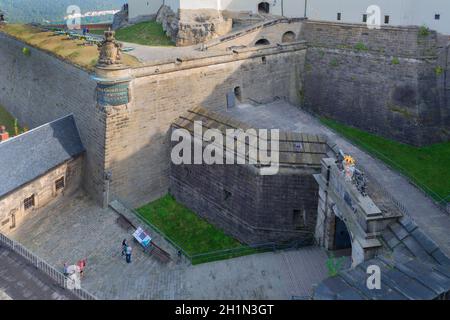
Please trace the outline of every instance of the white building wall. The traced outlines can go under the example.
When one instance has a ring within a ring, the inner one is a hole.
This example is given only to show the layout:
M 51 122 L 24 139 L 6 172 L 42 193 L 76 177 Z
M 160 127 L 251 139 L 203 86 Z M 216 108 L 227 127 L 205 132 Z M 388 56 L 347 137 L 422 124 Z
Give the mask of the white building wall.
M 341 13 L 341 22 L 346 23 L 363 23 L 363 15 L 369 6 L 376 5 L 380 7 L 381 11 L 381 26 L 420 26 L 424 25 L 439 32 L 446 34 L 450 34 L 450 1 L 448 0 L 383 0 L 341 0 L 337 1 L 331 0 L 308 0 L 307 17 L 313 20 L 317 20 L 337 22 L 337 13 Z M 389 16 L 389 24 L 384 23 L 385 16 Z M 440 20 L 435 20 L 435 14 L 440 14 Z M 287 0 L 291 2 L 296 0 Z
M 168 6 L 169 7 L 176 13 L 177 13 L 181 6 L 181 0 L 164 0 L 164 5 Z
M 163 4 L 163 0 L 128 0 L 129 8 L 129 19 L 133 19 L 138 17 L 141 16 L 151 15 L 156 14 L 159 9 L 162 5 Z
M 192 1 L 194 0 L 180 0 L 180 8 L 183 9 L 190 9 L 194 10 L 203 9 L 211 9 L 218 10 L 218 9 L 220 5 L 220 0 L 198 0 Z
M 305 13 L 305 1 L 307 1 L 307 10 L 306 14 L 309 19 L 326 21 L 337 22 L 337 13 L 341 13 L 341 23 L 363 23 L 363 15 L 369 6 L 376 5 L 381 8 L 381 25 L 399 26 L 424 25 L 445 34 L 450 34 L 450 0 L 282 0 L 266 0 L 270 5 L 270 13 L 277 15 L 283 15 L 289 17 L 303 17 Z M 210 9 L 236 11 L 258 12 L 258 4 L 264 0 L 129 0 L 130 19 L 142 15 L 155 14 L 163 3 L 169 6 L 176 12 L 180 9 Z M 389 24 L 384 24 L 384 18 L 389 15 Z M 435 19 L 435 14 L 440 14 L 440 20 Z

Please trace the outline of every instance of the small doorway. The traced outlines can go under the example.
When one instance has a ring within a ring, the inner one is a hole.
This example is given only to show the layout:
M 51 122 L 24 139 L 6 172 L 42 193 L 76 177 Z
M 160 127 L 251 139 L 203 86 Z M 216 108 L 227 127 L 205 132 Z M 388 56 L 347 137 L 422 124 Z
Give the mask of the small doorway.
M 269 14 L 270 12 L 270 4 L 267 2 L 262 2 L 258 4 L 258 12 L 262 14 Z
M 336 215 L 335 220 L 335 226 L 334 249 L 337 250 L 351 249 L 351 238 L 346 225 L 344 221 L 338 217 Z
M 13 211 L 12 210 L 10 214 L 11 218 L 11 222 L 10 229 L 12 229 L 16 228 L 16 212 L 18 211 L 14 210 Z

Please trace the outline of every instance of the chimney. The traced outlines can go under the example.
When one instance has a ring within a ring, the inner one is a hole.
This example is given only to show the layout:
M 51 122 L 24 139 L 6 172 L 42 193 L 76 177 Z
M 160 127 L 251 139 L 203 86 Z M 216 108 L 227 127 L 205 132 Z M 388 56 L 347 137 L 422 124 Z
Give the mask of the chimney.
M 0 126 L 0 142 L 1 142 L 5 141 L 9 139 L 9 134 L 6 130 L 6 127 L 4 126 Z

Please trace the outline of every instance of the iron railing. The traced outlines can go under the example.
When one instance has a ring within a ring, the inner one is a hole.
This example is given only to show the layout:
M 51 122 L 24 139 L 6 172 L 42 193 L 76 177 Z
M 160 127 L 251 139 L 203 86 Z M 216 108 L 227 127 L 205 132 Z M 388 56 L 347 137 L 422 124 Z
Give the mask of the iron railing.
M 357 138 L 350 139 L 333 128 L 325 124 L 320 121 L 320 116 L 309 110 L 302 108 L 301 110 L 314 118 L 318 122 L 347 142 L 360 148 L 362 151 L 379 160 L 389 168 L 400 175 L 413 185 L 424 193 L 424 195 L 434 203 L 438 209 L 447 214 L 450 214 L 450 194 L 444 197 L 441 196 L 434 191 L 405 169 L 399 164 L 387 156 L 371 147 Z M 406 207 L 398 201 L 384 188 L 377 182 L 377 185 L 398 207 L 403 213 L 407 212 Z M 361 164 L 359 165 L 364 172 L 370 179 L 372 183 L 377 180 L 367 172 Z
M 190 254 L 183 249 L 182 246 L 168 236 L 156 226 L 125 202 L 116 198 L 118 202 L 119 202 L 129 210 L 134 213 L 137 218 L 155 232 L 176 249 L 176 250 L 193 264 L 197 264 L 221 260 L 257 253 L 268 252 L 279 250 L 285 250 L 296 249 L 314 244 L 314 233 L 310 232 L 307 237 L 289 242 L 285 243 L 277 243 L 273 242 L 243 245 L 238 247 L 227 249 L 207 252 L 196 254 Z
M 24 258 L 35 267 L 42 272 L 48 276 L 64 289 L 68 289 L 68 281 L 70 281 L 64 274 L 33 253 L 21 244 L 9 238 L 5 234 L 0 233 L 0 245 L 2 245 Z M 82 300 L 97 300 L 97 298 L 93 295 L 84 289 L 80 288 L 76 288 L 74 289 L 70 289 L 72 293 Z

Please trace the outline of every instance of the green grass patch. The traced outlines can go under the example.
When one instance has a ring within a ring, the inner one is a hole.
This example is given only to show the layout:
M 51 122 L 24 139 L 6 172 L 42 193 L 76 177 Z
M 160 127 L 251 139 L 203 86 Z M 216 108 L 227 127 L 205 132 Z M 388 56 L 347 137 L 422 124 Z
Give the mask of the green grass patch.
M 120 41 L 134 43 L 143 45 L 154 46 L 174 46 L 174 44 L 164 31 L 161 24 L 153 21 L 144 22 L 120 29 L 116 31 L 116 38 Z
M 256 253 L 257 250 L 244 245 L 235 239 L 227 235 L 221 230 L 200 217 L 192 211 L 180 204 L 169 194 L 159 199 L 136 210 L 143 219 L 153 225 L 175 244 L 181 248 L 191 259 L 193 264 L 203 263 Z M 198 256 L 204 254 L 215 252 L 224 251 L 213 254 Z M 233 250 L 230 252 L 225 250 Z
M 374 135 L 358 129 L 343 125 L 335 121 L 324 118 L 320 118 L 323 123 L 341 134 L 381 160 L 410 178 L 418 186 L 436 200 L 440 202 L 447 198 L 450 194 L 450 172 L 449 168 L 450 160 L 450 142 L 435 144 L 424 147 L 416 147 L 394 141 Z
M 89 30 L 90 35 L 91 34 L 100 35 L 104 35 L 104 33 L 106 30 L 97 29 L 95 30 Z

